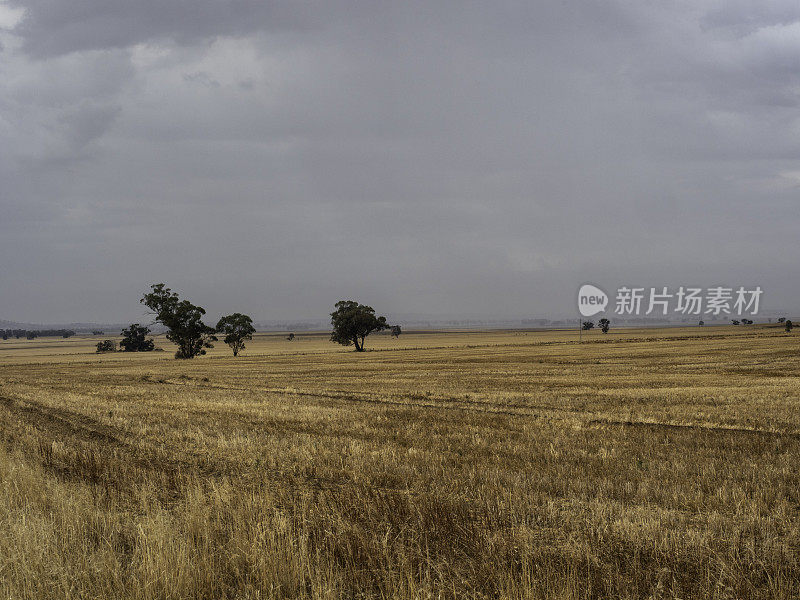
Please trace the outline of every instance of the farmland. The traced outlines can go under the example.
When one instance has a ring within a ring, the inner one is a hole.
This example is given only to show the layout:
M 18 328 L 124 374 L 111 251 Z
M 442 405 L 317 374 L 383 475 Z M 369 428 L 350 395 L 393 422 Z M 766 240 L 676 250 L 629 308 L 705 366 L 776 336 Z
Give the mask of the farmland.
M 368 337 L 366 353 L 355 353 L 329 342 L 324 335 L 301 334 L 291 343 L 280 334 L 258 334 L 238 359 L 221 342 L 206 356 L 188 361 L 173 360 L 171 345 L 160 336 L 155 343 L 166 352 L 94 354 L 95 337 L 0 341 L 0 598 L 567 598 L 800 598 L 800 338 L 775 326 L 590 331 L 579 344 L 576 332 L 416 332 Z

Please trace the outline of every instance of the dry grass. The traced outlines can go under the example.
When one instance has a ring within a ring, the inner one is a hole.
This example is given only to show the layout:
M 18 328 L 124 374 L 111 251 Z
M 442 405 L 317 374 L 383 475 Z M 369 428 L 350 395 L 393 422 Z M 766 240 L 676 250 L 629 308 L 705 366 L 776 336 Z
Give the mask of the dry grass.
M 0 598 L 762 598 L 800 598 L 800 339 L 775 329 L 751 327 L 594 332 L 579 346 L 574 333 L 438 333 L 369 338 L 367 354 L 354 354 L 313 335 L 291 342 L 261 334 L 237 360 L 221 345 L 210 356 L 187 362 L 171 360 L 171 353 L 93 355 L 94 339 L 0 341 Z

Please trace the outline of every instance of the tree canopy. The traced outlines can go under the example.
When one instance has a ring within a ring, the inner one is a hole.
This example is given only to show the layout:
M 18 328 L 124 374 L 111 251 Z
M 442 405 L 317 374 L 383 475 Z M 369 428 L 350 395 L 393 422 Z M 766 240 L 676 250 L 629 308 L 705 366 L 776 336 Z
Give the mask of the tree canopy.
M 179 296 L 163 283 L 151 285 L 152 291 L 144 295 L 140 301 L 155 314 L 155 320 L 168 328 L 167 339 L 179 346 L 175 358 L 189 359 L 205 353 L 205 348 L 213 347 L 212 341 L 216 341 L 215 330 L 203 323 L 202 318 L 205 313 L 203 308 L 192 304 L 187 300 L 180 300 Z
M 330 340 L 345 346 L 354 345 L 357 352 L 364 351 L 364 340 L 371 333 L 389 328 L 384 316 L 376 316 L 373 308 L 349 300 L 336 302 L 336 309 L 331 315 L 331 322 L 333 329 Z
M 233 314 L 222 317 L 217 324 L 216 329 L 217 333 L 224 334 L 224 342 L 231 347 L 234 357 L 238 356 L 239 352 L 245 348 L 245 340 L 252 340 L 252 335 L 255 331 L 251 317 L 240 313 L 233 313 Z

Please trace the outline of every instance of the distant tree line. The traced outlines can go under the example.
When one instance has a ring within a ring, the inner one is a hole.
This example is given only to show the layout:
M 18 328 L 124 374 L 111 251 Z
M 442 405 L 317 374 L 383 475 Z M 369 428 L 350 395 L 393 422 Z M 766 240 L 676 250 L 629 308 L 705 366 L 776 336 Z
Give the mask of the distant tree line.
M 5 329 L 0 331 L 0 336 L 3 340 L 14 339 L 19 339 L 23 338 L 28 339 L 34 339 L 38 337 L 57 337 L 68 338 L 76 335 L 75 331 L 67 329 L 49 329 L 37 330 L 15 329 Z

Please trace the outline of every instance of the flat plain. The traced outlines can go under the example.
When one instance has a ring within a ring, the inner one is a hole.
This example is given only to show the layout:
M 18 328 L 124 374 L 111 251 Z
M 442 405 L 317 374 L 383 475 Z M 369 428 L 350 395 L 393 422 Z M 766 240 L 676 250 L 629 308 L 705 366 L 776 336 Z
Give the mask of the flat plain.
M 800 597 L 800 336 L 767 326 L 592 331 L 579 344 L 576 332 L 416 332 L 369 336 L 365 354 L 334 345 L 322 334 L 302 334 L 290 342 L 281 334 L 258 334 L 238 359 L 220 342 L 208 355 L 189 361 L 173 360 L 170 342 L 155 339 L 164 352 L 94 354 L 95 337 L 0 341 L 0 598 L 79 598 L 550 598 L 795 599 Z

